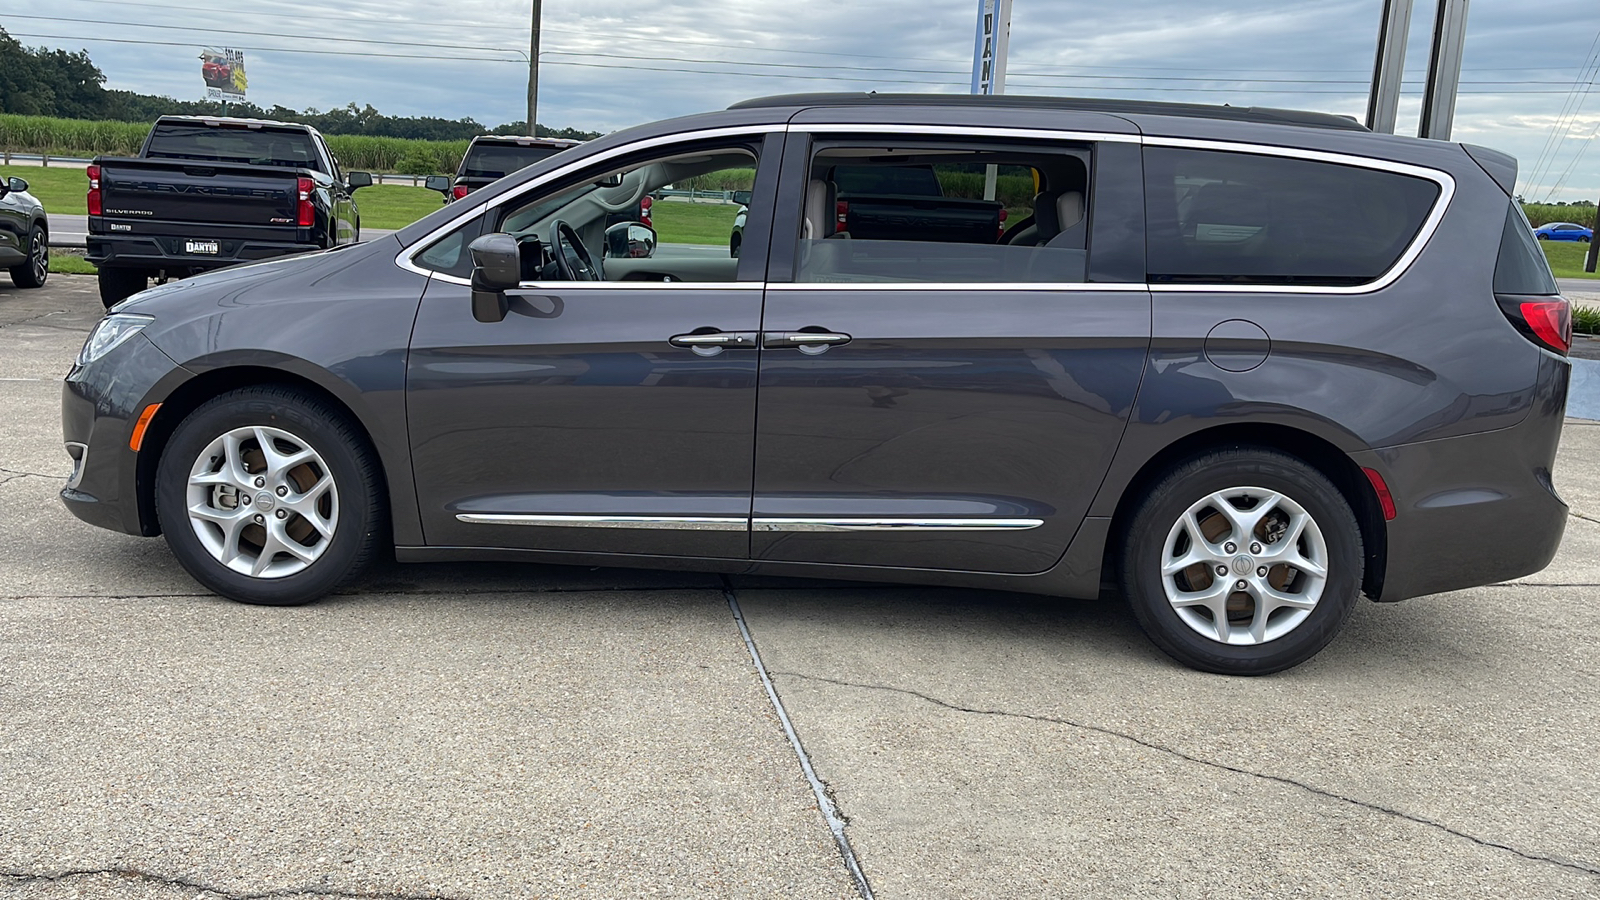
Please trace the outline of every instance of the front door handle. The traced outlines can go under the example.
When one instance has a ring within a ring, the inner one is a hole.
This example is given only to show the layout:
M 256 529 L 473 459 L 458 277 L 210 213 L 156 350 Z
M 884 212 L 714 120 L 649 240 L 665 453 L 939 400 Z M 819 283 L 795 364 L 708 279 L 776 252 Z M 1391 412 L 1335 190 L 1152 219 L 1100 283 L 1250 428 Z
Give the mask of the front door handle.
M 820 352 L 831 346 L 849 342 L 852 338 L 849 334 L 821 331 L 804 330 L 792 332 L 766 332 L 763 336 L 763 347 L 771 349 L 794 347 L 805 351 Z
M 757 345 L 757 332 L 726 332 L 707 329 L 699 329 L 691 333 L 676 335 L 668 339 L 672 346 L 689 349 L 701 356 L 714 356 L 719 354 L 725 349 L 754 349 Z

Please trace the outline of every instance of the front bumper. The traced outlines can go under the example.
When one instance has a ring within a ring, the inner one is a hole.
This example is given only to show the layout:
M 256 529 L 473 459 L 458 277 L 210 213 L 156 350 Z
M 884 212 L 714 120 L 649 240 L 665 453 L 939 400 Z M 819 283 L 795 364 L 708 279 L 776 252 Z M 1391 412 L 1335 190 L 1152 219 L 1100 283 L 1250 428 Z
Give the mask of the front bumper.
M 150 404 L 162 402 L 179 385 L 193 377 L 141 334 L 137 334 L 91 365 L 73 368 L 63 384 L 62 405 L 63 438 L 74 461 L 73 475 L 60 495 L 65 505 L 77 517 L 93 525 L 135 535 L 152 535 L 160 532 L 153 510 L 140 500 L 150 492 L 140 490 L 140 479 L 153 477 L 154 466 L 140 467 L 139 456 L 129 445 L 133 427 L 140 413 Z

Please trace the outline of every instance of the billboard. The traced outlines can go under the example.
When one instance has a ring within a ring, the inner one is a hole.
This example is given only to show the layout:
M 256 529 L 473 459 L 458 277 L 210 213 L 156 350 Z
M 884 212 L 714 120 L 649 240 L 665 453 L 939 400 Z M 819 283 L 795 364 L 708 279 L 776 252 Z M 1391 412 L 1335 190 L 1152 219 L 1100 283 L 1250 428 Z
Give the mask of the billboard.
M 219 49 L 205 48 L 200 56 L 202 77 L 205 82 L 208 100 L 228 102 L 243 102 L 246 97 L 247 82 L 243 51 L 226 48 Z

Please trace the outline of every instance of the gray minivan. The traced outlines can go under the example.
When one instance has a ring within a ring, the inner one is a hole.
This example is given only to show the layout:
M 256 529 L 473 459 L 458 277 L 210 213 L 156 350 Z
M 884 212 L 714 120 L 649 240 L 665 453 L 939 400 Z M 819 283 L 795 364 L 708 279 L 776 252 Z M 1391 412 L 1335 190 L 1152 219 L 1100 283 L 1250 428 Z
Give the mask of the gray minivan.
M 175 556 L 206 588 L 247 603 L 300 604 L 325 595 L 391 547 L 400 560 L 519 560 L 899 581 L 1089 597 L 1120 590 L 1149 636 L 1176 660 L 1212 672 L 1261 675 L 1302 663 L 1333 639 L 1360 595 L 1387 602 L 1509 579 L 1542 569 L 1557 551 L 1568 511 L 1550 483 L 1568 384 L 1569 311 L 1512 195 L 1516 161 L 1483 147 L 1372 134 L 1345 117 L 1275 110 L 1049 98 L 882 95 L 782 96 L 612 134 L 523 170 L 376 242 L 205 275 L 145 291 L 113 309 L 89 337 L 63 391 L 64 436 L 75 467 L 62 499 L 83 520 L 136 535 L 165 534 Z M 606 256 L 608 217 L 664 185 L 737 169 L 754 180 L 738 257 L 657 241 L 646 225 L 623 223 L 638 251 Z M 945 194 L 906 205 L 900 234 L 880 220 L 869 237 L 852 237 L 831 173 L 838 167 L 932 167 Z M 975 197 L 1003 205 L 1003 230 L 948 227 Z

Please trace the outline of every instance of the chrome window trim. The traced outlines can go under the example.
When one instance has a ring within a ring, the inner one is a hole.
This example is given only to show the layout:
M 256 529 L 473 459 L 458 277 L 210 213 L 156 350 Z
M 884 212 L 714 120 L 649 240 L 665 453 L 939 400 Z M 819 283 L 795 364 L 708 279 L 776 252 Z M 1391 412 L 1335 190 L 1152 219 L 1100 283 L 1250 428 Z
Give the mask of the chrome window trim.
M 755 517 L 752 521 L 752 530 L 763 532 L 787 532 L 940 531 L 1028 530 L 1042 526 L 1044 520 L 1035 518 L 939 519 L 886 518 L 825 518 Z
M 1124 282 L 1110 283 L 1080 282 L 923 282 L 916 283 L 846 282 L 784 282 L 767 284 L 765 289 L 777 291 L 924 291 L 935 292 L 944 291 L 1063 292 L 1100 292 L 1104 291 L 1127 292 L 1149 290 L 1149 286 L 1141 283 Z
M 1350 295 L 1372 293 L 1388 287 L 1400 278 L 1421 253 L 1439 227 L 1456 191 L 1455 179 L 1444 171 L 1415 165 L 1347 154 L 1272 145 L 1197 139 L 1145 137 L 1144 146 L 1180 148 L 1283 157 L 1358 167 L 1423 178 L 1439 185 L 1440 191 L 1428 216 L 1406 249 L 1391 267 L 1375 280 L 1356 285 L 1338 286 L 1204 283 L 1158 283 L 1148 286 L 1152 292 L 1192 292 L 1270 294 L 1321 294 Z
M 1087 142 L 1141 143 L 1140 134 L 1107 133 L 1064 129 L 1047 129 L 992 126 L 929 125 L 874 123 L 795 123 L 788 126 L 789 133 L 819 133 L 850 132 L 860 134 L 882 134 L 928 136 L 1029 138 L 1055 140 L 1077 140 Z
M 763 135 L 787 129 L 783 122 L 741 126 L 731 126 L 670 134 L 623 144 L 570 163 L 555 170 L 538 179 L 530 181 L 499 196 L 481 203 L 468 212 L 454 218 L 403 248 L 394 261 L 402 268 L 425 276 L 436 276 L 436 272 L 416 265 L 411 259 L 432 243 L 472 218 L 492 208 L 497 208 L 551 182 L 598 163 L 640 150 L 721 137 Z M 442 275 L 452 283 L 471 284 L 468 280 Z
M 708 531 L 746 531 L 749 520 L 745 517 L 685 517 L 573 515 L 462 513 L 456 516 L 457 520 L 469 524 L 509 525 L 528 526 L 644 529 Z
M 771 123 L 763 125 L 735 126 L 665 135 L 619 146 L 565 166 L 469 210 L 403 248 L 394 261 L 404 270 L 452 284 L 470 287 L 470 280 L 440 273 L 418 266 L 411 260 L 433 242 L 473 218 L 583 168 L 637 150 L 712 138 L 789 131 L 800 133 L 837 132 L 1024 138 L 1132 143 L 1150 146 L 1274 156 L 1358 167 L 1429 179 L 1441 189 L 1425 222 L 1396 262 L 1375 280 L 1354 286 L 1205 283 L 949 283 L 895 284 L 840 282 L 641 282 L 557 283 L 559 288 L 525 281 L 518 290 L 635 290 L 639 288 L 689 290 L 738 290 L 748 288 L 812 291 L 837 290 L 866 291 L 950 290 L 1023 291 L 1130 291 L 1259 294 L 1287 294 L 1359 295 L 1381 291 L 1396 282 L 1421 254 L 1441 224 L 1457 189 L 1454 177 L 1439 169 L 1351 154 L 1245 142 L 1056 130 L 976 126 L 898 125 L 875 123 Z

